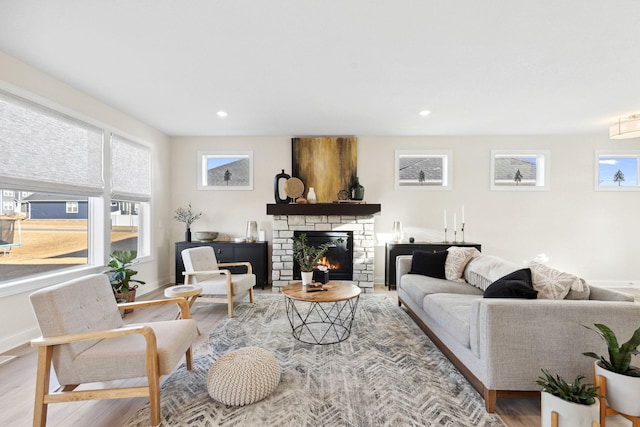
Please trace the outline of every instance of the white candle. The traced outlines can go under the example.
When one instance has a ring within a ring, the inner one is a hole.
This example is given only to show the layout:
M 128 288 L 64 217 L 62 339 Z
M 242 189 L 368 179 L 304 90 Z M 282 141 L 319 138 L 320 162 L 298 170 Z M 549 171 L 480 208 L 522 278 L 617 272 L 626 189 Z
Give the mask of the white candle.
M 462 223 L 465 223 L 465 218 L 464 205 L 462 205 Z
M 457 231 L 457 225 L 456 214 L 454 211 L 453 222 L 454 228 L 454 232 Z
M 444 211 L 444 227 L 446 230 L 447 226 L 447 214 L 445 209 Z

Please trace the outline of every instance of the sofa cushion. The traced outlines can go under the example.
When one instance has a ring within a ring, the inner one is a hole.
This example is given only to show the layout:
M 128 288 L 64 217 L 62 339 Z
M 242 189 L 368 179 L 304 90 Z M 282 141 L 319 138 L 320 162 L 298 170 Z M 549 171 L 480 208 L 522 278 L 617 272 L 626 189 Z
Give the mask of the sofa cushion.
M 426 295 L 440 293 L 470 294 L 477 296 L 482 296 L 482 291 L 465 283 L 458 283 L 442 279 L 419 275 L 404 274 L 401 278 L 398 288 L 403 290 L 410 297 L 412 301 L 421 306 Z
M 470 341 L 470 326 L 471 308 L 473 301 L 481 297 L 477 295 L 469 295 L 440 293 L 425 296 L 423 303 L 423 310 L 440 325 L 445 328 L 454 339 L 467 348 L 471 348 Z
M 464 277 L 468 283 L 479 288 L 483 291 L 493 282 L 506 275 L 522 268 L 522 266 L 505 260 L 496 256 L 488 255 L 480 255 L 470 260 L 464 272 Z
M 480 255 L 480 252 L 474 247 L 458 247 L 452 246 L 447 249 L 448 254 L 446 258 L 445 267 L 446 280 L 459 281 L 464 282 L 462 276 L 465 268 L 470 260 L 474 257 Z
M 511 298 L 532 299 L 536 299 L 538 292 L 534 290 L 532 285 L 531 270 L 527 268 L 525 269 L 518 270 L 503 277 L 492 283 L 484 292 L 484 298 Z
M 565 297 L 566 300 L 586 300 L 590 299 L 591 290 L 588 284 L 582 279 L 580 279 L 582 283 L 582 291 L 574 290 L 573 285 L 570 289 L 568 293 Z
M 444 251 L 432 252 L 416 250 L 417 251 L 413 251 L 411 269 L 409 274 L 418 274 L 441 279 L 445 279 L 445 262 L 448 256 L 448 252 Z
M 583 291 L 583 281 L 576 276 L 556 270 L 538 262 L 533 261 L 528 264 L 532 272 L 533 286 L 538 292 L 538 297 L 545 299 L 564 299 L 573 287 L 576 291 Z

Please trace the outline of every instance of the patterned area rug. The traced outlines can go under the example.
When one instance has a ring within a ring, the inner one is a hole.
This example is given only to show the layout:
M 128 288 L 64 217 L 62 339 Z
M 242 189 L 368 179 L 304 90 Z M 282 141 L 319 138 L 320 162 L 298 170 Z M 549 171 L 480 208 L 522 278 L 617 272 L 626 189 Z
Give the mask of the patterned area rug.
M 237 317 L 226 320 L 211 333 L 208 344 L 195 348 L 194 371 L 187 371 L 183 364 L 162 385 L 162 426 L 505 426 L 499 416 L 485 413 L 483 400 L 408 316 L 395 302 L 383 295 L 362 294 L 351 336 L 342 343 L 323 346 L 302 343 L 293 338 L 285 310 L 284 297 L 280 295 L 257 295 L 255 304 L 242 303 L 237 309 Z M 225 406 L 209 398 L 206 386 L 208 370 L 220 355 L 248 346 L 259 346 L 274 353 L 282 368 L 281 382 L 273 393 L 262 401 L 242 407 Z M 143 426 L 149 423 L 148 404 L 128 421 L 126 426 Z

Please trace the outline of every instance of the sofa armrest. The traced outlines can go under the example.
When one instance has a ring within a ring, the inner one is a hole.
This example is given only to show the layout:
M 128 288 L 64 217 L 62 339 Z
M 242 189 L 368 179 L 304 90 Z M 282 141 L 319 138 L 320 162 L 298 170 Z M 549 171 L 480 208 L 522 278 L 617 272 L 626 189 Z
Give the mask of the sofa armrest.
M 535 381 L 544 368 L 571 380 L 580 374 L 591 380 L 593 359 L 583 356 L 583 352 L 591 351 L 606 355 L 606 345 L 595 332 L 585 329 L 583 325 L 591 327 L 595 323 L 604 323 L 613 329 L 618 336 L 626 340 L 640 324 L 640 303 L 579 300 L 538 300 L 486 299 L 480 298 L 472 304 L 471 320 L 471 346 L 487 368 L 484 383 L 488 388 L 502 390 L 536 390 Z M 636 355 L 635 364 L 640 362 Z
M 396 286 L 400 285 L 400 279 L 403 275 L 408 274 L 411 269 L 412 259 L 412 255 L 400 255 L 396 257 Z

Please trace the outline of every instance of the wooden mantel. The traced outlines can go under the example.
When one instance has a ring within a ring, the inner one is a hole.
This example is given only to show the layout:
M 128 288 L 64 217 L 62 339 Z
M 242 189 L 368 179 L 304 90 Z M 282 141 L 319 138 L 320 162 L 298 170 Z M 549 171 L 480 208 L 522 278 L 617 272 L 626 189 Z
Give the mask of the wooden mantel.
M 360 204 L 354 203 L 318 203 L 314 204 L 266 204 L 267 215 L 305 215 L 309 216 L 318 215 L 352 215 L 357 216 L 372 215 L 381 212 L 381 204 L 374 204 L 364 203 Z

